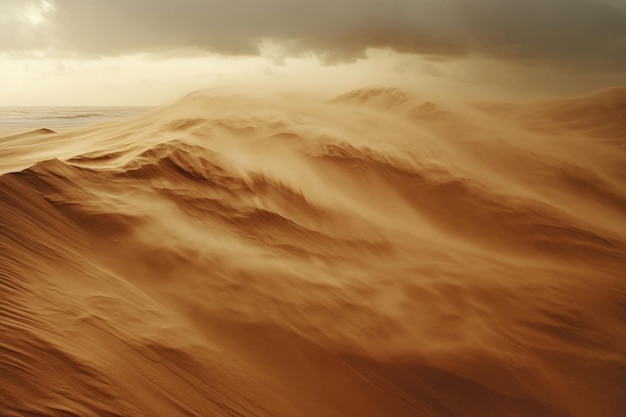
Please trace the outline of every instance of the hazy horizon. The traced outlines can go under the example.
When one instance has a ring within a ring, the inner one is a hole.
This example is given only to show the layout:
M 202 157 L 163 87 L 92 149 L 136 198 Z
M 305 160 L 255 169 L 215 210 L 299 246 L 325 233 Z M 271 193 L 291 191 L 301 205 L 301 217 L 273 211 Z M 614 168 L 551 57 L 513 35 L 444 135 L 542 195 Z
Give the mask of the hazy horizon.
M 165 105 L 193 90 L 230 86 L 339 93 L 367 85 L 387 85 L 420 90 L 450 91 L 454 94 L 498 98 L 576 95 L 626 83 L 626 3 L 612 0 L 554 0 L 548 1 L 480 0 L 469 3 L 461 0 L 378 0 L 331 2 L 316 2 L 277 0 L 262 3 L 242 1 L 141 1 L 4 0 L 0 6 L 0 105 Z

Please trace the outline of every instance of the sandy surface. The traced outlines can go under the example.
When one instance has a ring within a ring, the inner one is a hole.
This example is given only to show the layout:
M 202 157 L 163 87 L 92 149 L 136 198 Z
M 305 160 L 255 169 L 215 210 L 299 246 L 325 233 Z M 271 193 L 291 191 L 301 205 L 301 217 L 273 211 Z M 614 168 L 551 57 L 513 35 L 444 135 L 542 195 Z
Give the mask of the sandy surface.
M 438 100 L 391 89 L 363 89 L 330 100 L 202 92 L 189 95 L 176 104 L 135 118 L 62 133 L 40 131 L 0 139 L 0 416 L 438 416 L 537 416 L 619 417 L 626 408 L 626 89 L 615 89 L 573 99 L 520 104 Z

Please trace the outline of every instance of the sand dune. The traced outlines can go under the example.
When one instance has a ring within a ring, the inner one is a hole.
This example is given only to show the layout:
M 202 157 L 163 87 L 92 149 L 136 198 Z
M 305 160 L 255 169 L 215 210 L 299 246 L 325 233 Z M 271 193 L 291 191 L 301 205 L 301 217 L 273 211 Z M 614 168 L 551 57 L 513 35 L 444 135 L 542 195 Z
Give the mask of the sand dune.
M 327 101 L 315 98 L 196 92 L 169 107 L 134 118 L 62 133 L 42 130 L 0 139 L 0 415 L 9 416 L 533 416 L 618 417 L 626 410 L 626 169 L 624 89 L 613 89 L 584 97 L 522 104 L 456 102 L 393 89 L 372 88 L 354 91 Z
M 591 95 L 566 99 L 554 100 L 546 100 L 523 105 L 503 105 L 495 106 L 487 104 L 479 106 L 491 111 L 508 114 L 519 121 L 527 128 L 553 134 L 560 134 L 579 135 L 602 139 L 624 149 L 625 144 L 626 131 L 626 87 L 621 87 L 604 90 Z

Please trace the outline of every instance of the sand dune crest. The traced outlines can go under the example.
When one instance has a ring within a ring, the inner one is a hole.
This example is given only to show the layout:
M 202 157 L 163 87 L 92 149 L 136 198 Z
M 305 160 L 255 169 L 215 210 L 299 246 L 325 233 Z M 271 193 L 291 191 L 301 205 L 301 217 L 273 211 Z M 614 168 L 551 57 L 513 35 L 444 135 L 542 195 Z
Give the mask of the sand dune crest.
M 399 89 L 369 88 L 346 93 L 330 101 L 287 96 L 251 97 L 240 94 L 193 93 L 171 106 L 131 119 L 56 134 L 46 129 L 0 139 L 0 412 L 7 416 L 151 416 L 155 415 L 276 416 L 620 416 L 626 407 L 626 329 L 622 320 L 626 315 L 626 174 L 624 89 L 615 89 L 584 97 L 528 104 L 466 103 L 427 99 Z

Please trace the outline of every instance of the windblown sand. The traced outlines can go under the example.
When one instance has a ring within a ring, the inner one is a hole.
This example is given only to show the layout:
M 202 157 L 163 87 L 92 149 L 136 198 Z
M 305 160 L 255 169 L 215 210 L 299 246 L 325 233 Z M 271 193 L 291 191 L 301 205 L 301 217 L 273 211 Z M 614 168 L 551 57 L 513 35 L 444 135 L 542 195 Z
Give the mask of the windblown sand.
M 174 105 L 122 122 L 111 122 L 60 134 L 44 130 L 0 139 L 0 416 L 311 416 L 318 417 L 421 416 L 533 416 L 620 417 L 626 409 L 626 89 L 612 89 L 585 97 L 520 104 L 434 100 L 398 90 L 373 88 L 354 91 L 329 101 L 294 95 L 261 96 L 207 92 L 193 93 Z

